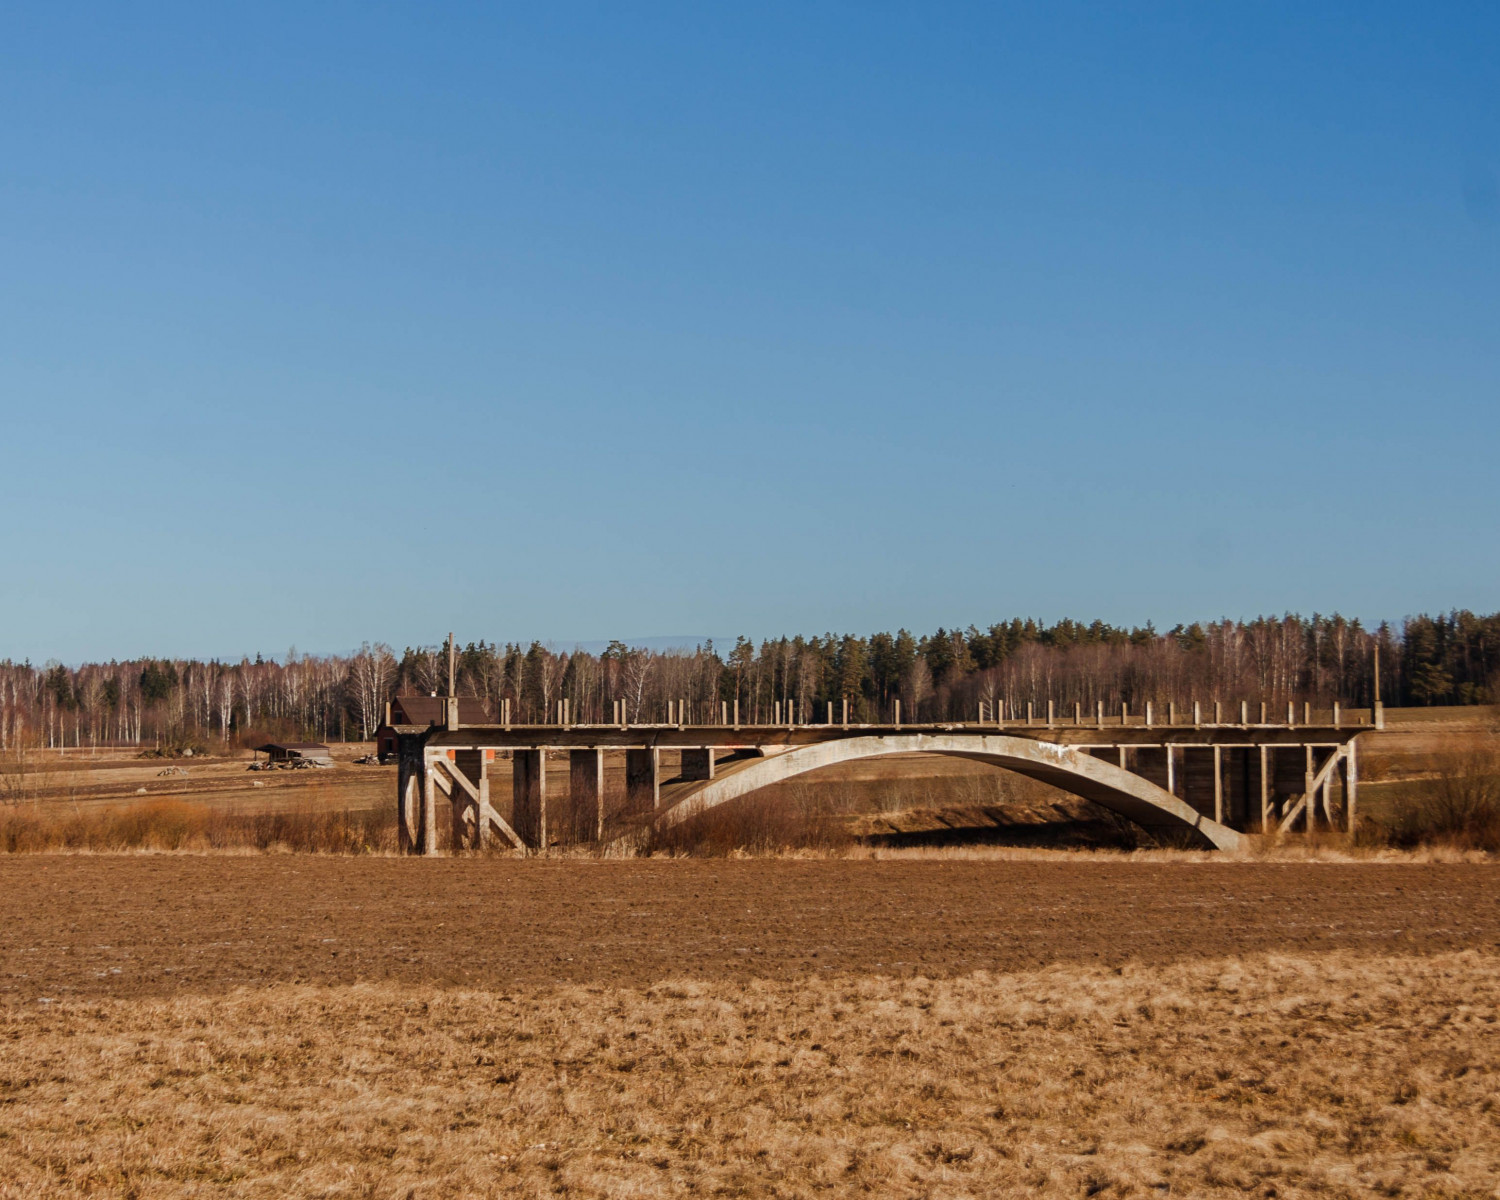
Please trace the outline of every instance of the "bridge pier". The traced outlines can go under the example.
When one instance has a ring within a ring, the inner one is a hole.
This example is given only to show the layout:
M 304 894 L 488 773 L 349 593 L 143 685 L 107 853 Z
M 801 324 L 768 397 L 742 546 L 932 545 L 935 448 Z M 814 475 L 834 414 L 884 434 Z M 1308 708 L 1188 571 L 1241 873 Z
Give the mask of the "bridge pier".
M 570 837 L 577 841 L 602 839 L 604 824 L 604 751 L 598 748 L 570 750 L 569 755 L 570 766 L 569 781 Z
M 630 748 L 626 750 L 626 812 L 633 814 L 655 811 L 660 802 L 660 751 L 655 747 L 643 748 Z
M 546 766 L 546 750 L 541 748 L 515 749 L 513 756 L 513 792 L 512 825 L 521 841 L 530 849 L 545 850 L 547 843 Z
M 422 853 L 423 797 L 425 790 L 425 763 L 421 737 L 403 733 L 398 738 L 398 847 L 401 853 L 414 854 Z
M 710 780 L 714 777 L 714 750 L 710 748 L 691 748 L 682 750 L 681 776 L 683 780 L 697 781 Z

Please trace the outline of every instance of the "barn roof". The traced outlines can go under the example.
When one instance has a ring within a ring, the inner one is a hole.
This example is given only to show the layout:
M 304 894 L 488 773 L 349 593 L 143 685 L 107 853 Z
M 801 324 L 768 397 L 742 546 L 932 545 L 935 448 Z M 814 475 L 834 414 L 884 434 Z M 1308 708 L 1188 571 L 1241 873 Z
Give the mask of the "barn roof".
M 392 707 L 405 716 L 405 721 L 395 720 L 399 724 L 424 725 L 443 722 L 446 718 L 445 697 L 414 695 L 396 697 Z M 483 724 L 490 720 L 489 708 L 482 700 L 472 697 L 459 697 L 459 721 L 463 724 Z M 393 710 L 393 719 L 397 714 Z

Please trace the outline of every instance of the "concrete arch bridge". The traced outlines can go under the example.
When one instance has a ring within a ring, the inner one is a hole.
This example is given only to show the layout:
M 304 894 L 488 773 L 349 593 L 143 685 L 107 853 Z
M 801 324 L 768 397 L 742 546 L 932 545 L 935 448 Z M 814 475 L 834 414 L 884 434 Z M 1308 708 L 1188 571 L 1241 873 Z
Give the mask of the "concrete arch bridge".
M 602 839 L 651 824 L 662 830 L 773 784 L 836 764 L 893 755 L 940 754 L 981 761 L 1048 784 L 1102 806 L 1157 834 L 1171 834 L 1206 848 L 1237 850 L 1247 834 L 1355 826 L 1358 781 L 1355 739 L 1373 726 L 1340 719 L 1337 709 L 1326 723 L 1263 722 L 1153 723 L 1150 717 L 1038 722 L 1000 721 L 924 725 L 794 724 L 507 724 L 461 725 L 450 698 L 445 723 L 393 727 L 399 748 L 398 807 L 400 848 L 415 855 L 440 853 L 438 810 L 452 807 L 444 839 L 452 849 L 478 848 L 495 838 L 532 852 L 563 841 Z M 607 816 L 605 809 L 606 761 L 617 771 L 624 756 L 624 809 Z M 509 765 L 510 802 L 491 802 L 490 779 L 498 765 Z M 550 802 L 548 762 L 567 761 L 565 797 L 561 797 L 554 768 Z

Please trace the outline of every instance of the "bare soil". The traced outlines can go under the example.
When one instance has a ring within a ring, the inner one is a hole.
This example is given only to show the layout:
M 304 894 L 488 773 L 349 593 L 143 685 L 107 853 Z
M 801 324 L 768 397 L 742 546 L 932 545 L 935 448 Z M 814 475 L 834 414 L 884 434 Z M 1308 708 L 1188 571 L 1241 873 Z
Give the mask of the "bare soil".
M 177 759 L 143 758 L 131 751 L 114 748 L 37 752 L 26 787 L 28 806 L 56 814 L 166 799 L 260 811 L 330 808 L 358 810 L 395 804 L 396 767 L 355 763 L 355 759 L 373 751 L 374 743 L 340 743 L 330 747 L 335 767 L 322 769 L 252 771 L 248 769 L 257 756 L 249 751 L 232 751 Z
M 558 984 L 648 986 L 664 979 L 792 979 L 825 974 L 945 977 L 1074 963 L 1109 966 L 1258 953 L 1351 950 L 1370 955 L 1500 950 L 1500 866 L 1481 864 L 1338 864 L 926 861 L 369 859 L 315 856 L 41 855 L 0 859 L 0 1001 L 35 1003 L 40 998 L 147 997 L 279 983 L 334 985 L 381 981 L 491 989 Z

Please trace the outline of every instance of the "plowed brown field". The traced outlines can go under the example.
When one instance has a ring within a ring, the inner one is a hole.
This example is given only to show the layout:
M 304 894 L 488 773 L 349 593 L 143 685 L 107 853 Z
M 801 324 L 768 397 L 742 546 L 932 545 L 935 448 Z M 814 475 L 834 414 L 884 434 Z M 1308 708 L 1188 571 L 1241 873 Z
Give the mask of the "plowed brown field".
M 1500 867 L 1472 864 L 1309 864 L 1094 861 L 489 860 L 200 855 L 27 855 L 0 860 L 0 1200 L 109 1196 L 145 1200 L 199 1196 L 368 1198 L 749 1196 L 1034 1197 L 1492 1195 L 1500 1177 L 1500 887 Z
M 127 997 L 222 990 L 276 982 L 327 984 L 385 981 L 490 988 L 561 983 L 645 986 L 668 978 L 793 978 L 825 973 L 935 976 L 1028 969 L 1059 962 L 1109 965 L 1271 952 L 1354 950 L 1368 954 L 1500 949 L 1500 868 L 1485 865 L 910 861 L 417 860 L 296 856 L 42 856 L 0 859 L 0 998 Z

